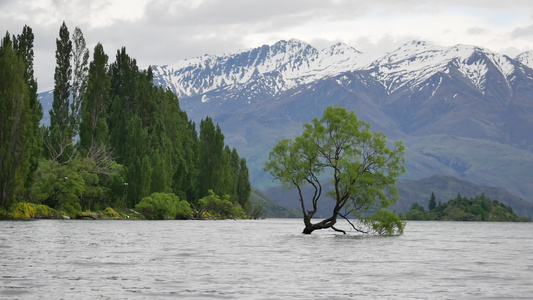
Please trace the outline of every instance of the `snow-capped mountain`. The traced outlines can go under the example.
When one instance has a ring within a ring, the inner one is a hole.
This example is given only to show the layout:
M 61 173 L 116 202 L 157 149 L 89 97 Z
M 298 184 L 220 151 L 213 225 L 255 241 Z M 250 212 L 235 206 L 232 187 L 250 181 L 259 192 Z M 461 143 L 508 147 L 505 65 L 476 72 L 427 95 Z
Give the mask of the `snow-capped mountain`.
M 371 123 L 373 128 L 383 132 L 391 139 L 403 139 L 406 146 L 407 178 L 418 179 L 435 174 L 445 174 L 463 178 L 479 184 L 502 186 L 521 197 L 533 194 L 531 171 L 533 163 L 533 52 L 523 53 L 514 59 L 474 45 L 457 45 L 449 47 L 437 47 L 422 41 L 412 41 L 376 59 L 368 60 L 366 55 L 345 44 L 336 44 L 321 51 L 299 40 L 291 40 L 233 53 L 199 57 L 164 66 L 153 66 L 154 81 L 175 91 L 180 99 L 180 105 L 195 122 L 209 114 L 221 127 L 228 142 L 247 158 L 252 182 L 260 189 L 272 183 L 261 169 L 271 147 L 281 138 L 294 137 L 301 132 L 301 124 L 319 116 L 328 105 L 337 104 L 356 111 L 360 118 Z
M 227 88 L 237 90 L 245 89 L 250 82 L 259 82 L 263 83 L 261 87 L 246 96 L 251 98 L 259 93 L 264 94 L 275 95 L 300 85 L 308 83 L 325 77 L 356 69 L 364 63 L 360 58 L 361 53 L 353 48 L 341 43 L 336 44 L 320 51 L 305 42 L 292 39 L 288 41 L 280 41 L 271 46 L 266 45 L 256 48 L 235 53 L 200 57 L 176 62 L 170 65 L 160 66 L 152 66 L 156 83 L 169 87 L 181 98 L 184 98 L 207 93 L 214 90 Z M 204 97 L 203 102 L 209 101 L 208 97 Z
M 302 85 L 346 72 L 355 71 L 370 71 L 373 79 L 381 83 L 389 95 L 404 87 L 414 89 L 437 72 L 448 73 L 452 70 L 457 70 L 473 85 L 483 92 L 486 87 L 486 76 L 490 68 L 495 68 L 507 83 L 511 81 L 516 64 L 532 67 L 533 63 L 533 52 L 520 55 L 516 60 L 475 46 L 459 45 L 447 48 L 433 46 L 421 41 L 412 41 L 376 60 L 370 61 L 360 52 L 345 44 L 339 43 L 320 51 L 305 42 L 292 39 L 288 41 L 281 41 L 270 46 L 266 45 L 256 48 L 229 54 L 207 55 L 201 57 L 179 61 L 170 65 L 152 66 L 156 83 L 172 89 L 182 100 L 200 95 L 202 102 L 214 101 L 243 100 L 249 102 L 257 97 L 274 96 Z M 224 91 L 225 97 L 208 93 L 214 91 Z
M 516 58 L 517 61 L 524 65 L 529 66 L 527 67 L 533 68 L 533 51 L 528 51 L 518 55 Z
M 510 80 L 509 75 L 513 72 L 514 68 L 513 61 L 509 58 L 505 56 L 493 53 L 488 50 L 474 46 L 464 45 L 458 45 L 448 48 L 437 47 L 431 46 L 424 42 L 418 41 L 413 41 L 402 46 L 391 53 L 373 62 L 369 67 L 370 69 L 374 68 L 373 75 L 377 81 L 381 82 L 390 94 L 405 86 L 411 88 L 415 88 L 432 76 L 437 72 L 448 73 L 453 69 L 458 71 L 468 80 L 482 92 L 486 87 L 486 77 L 490 67 L 494 67 L 507 81 Z

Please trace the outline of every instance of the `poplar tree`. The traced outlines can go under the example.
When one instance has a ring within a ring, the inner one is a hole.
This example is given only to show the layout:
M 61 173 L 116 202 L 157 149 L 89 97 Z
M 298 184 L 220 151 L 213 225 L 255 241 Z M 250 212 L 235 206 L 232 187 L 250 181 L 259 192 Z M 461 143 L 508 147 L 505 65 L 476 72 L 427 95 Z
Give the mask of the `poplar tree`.
M 89 69 L 88 66 L 89 54 L 83 34 L 80 28 L 76 27 L 72 36 L 74 46 L 72 50 L 72 61 L 73 65 L 72 82 L 71 88 L 72 94 L 70 126 L 77 133 L 82 118 L 81 111 L 81 106 L 87 89 L 88 73 Z
M 0 205 L 8 210 L 10 205 L 21 196 L 25 190 L 24 186 L 27 180 L 28 174 L 30 170 L 31 138 L 32 132 L 31 128 L 32 120 L 29 97 L 29 90 L 25 79 L 26 65 L 23 59 L 16 54 L 12 47 L 12 43 L 8 33 L 0 46 Z
M 37 92 L 38 88 L 37 82 L 34 76 L 34 69 L 33 65 L 34 57 L 34 51 L 33 49 L 34 35 L 32 30 L 29 26 L 25 25 L 21 34 L 14 38 L 14 49 L 24 62 L 26 67 L 24 75 L 28 88 L 28 92 L 31 115 L 31 124 L 29 124 L 29 130 L 31 133 L 27 138 L 29 139 L 30 163 L 30 168 L 26 182 L 26 188 L 30 187 L 34 179 L 34 174 L 37 169 L 41 155 L 42 147 L 42 139 L 40 129 L 40 122 L 43 116 L 43 108 L 38 98 Z
M 436 206 L 436 198 L 434 194 L 434 192 L 432 192 L 431 195 L 429 202 L 428 208 L 429 210 L 433 210 Z
M 237 197 L 237 201 L 243 208 L 248 209 L 250 205 L 250 201 L 249 200 L 251 192 L 251 185 L 249 181 L 249 171 L 246 164 L 246 159 L 242 158 L 239 161 L 239 166 L 237 182 L 237 191 L 236 189 Z
M 81 116 L 82 116 L 80 128 L 80 147 L 89 153 L 91 149 L 106 146 L 109 141 L 109 132 L 107 123 L 108 113 L 110 102 L 110 93 L 111 85 L 110 78 L 108 74 L 108 57 L 105 53 L 102 44 L 98 43 L 95 47 L 93 55 L 93 59 L 90 64 L 88 78 L 87 91 L 82 103 Z
M 56 64 L 54 76 L 54 96 L 52 106 L 52 110 L 50 110 L 50 127 L 53 128 L 58 125 L 61 129 L 67 128 L 69 120 L 69 101 L 71 86 L 70 81 L 72 77 L 71 57 L 72 55 L 72 43 L 68 29 L 64 21 L 60 28 L 59 35 L 59 39 L 56 39 Z
M 54 95 L 50 117 L 49 138 L 46 138 L 44 142 L 50 159 L 63 163 L 69 161 L 72 157 L 73 150 L 72 139 L 74 135 L 74 131 L 70 126 L 70 122 L 69 101 L 71 86 L 70 82 L 72 74 L 71 62 L 72 50 L 72 43 L 68 29 L 64 21 L 59 32 L 59 39 L 56 39 L 56 64 L 54 78 Z
M 198 169 L 197 188 L 197 193 L 198 199 L 208 195 L 208 191 L 212 190 L 217 194 L 221 192 L 220 188 L 220 184 L 223 162 L 224 137 L 219 126 L 215 127 L 211 118 L 208 115 L 200 124 L 200 133 L 198 151 L 198 161 L 197 165 Z
M 118 163 L 124 164 L 127 159 L 126 154 L 128 150 L 126 140 L 130 132 L 128 129 L 129 122 L 134 115 L 134 109 L 137 96 L 137 88 L 135 84 L 136 77 L 138 76 L 138 68 L 135 60 L 129 57 L 124 47 L 117 51 L 115 63 L 114 61 L 110 66 L 111 91 L 110 96 L 112 103 L 108 122 L 110 134 L 111 144 L 114 153 Z

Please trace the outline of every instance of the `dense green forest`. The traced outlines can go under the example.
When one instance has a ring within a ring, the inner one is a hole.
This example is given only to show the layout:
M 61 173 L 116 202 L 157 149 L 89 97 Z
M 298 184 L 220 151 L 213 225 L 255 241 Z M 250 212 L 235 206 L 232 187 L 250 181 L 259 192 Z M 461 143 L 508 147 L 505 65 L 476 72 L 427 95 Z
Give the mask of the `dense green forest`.
M 251 191 L 246 161 L 225 143 L 221 128 L 207 116 L 197 127 L 180 108 L 177 96 L 169 90 L 153 85 L 151 68 L 142 71 L 123 48 L 117 51 L 115 61 L 110 63 L 102 44 L 98 43 L 94 49 L 91 57 L 81 30 L 76 28 L 71 36 L 64 22 L 56 40 L 56 65 L 54 73 L 54 94 L 49 126 L 40 126 L 43 109 L 37 97 L 37 85 L 33 70 L 33 31 L 26 25 L 20 35 L 5 34 L 0 46 L 0 190 L 0 217 L 47 217 L 60 216 L 79 217 L 95 210 L 108 217 L 117 217 L 119 212 L 135 209 L 150 219 L 245 217 L 247 213 L 256 215 L 260 208 L 252 207 L 249 200 Z
M 418 203 L 414 202 L 404 217 L 409 220 L 422 220 L 457 221 L 476 221 L 513 222 L 527 222 L 532 219 L 517 216 L 511 207 L 504 204 L 496 200 L 492 200 L 488 198 L 483 194 L 474 198 L 461 197 L 459 193 L 456 198 L 444 203 L 437 203 L 434 193 L 432 193 L 428 204 L 427 212 L 424 207 Z

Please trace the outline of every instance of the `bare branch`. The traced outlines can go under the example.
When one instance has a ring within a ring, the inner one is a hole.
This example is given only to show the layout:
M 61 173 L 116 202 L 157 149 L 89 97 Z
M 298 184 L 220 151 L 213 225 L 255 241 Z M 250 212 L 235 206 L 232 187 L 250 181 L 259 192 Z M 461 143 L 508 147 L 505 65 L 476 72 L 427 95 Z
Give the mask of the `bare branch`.
M 113 159 L 113 154 L 111 150 L 107 145 L 103 144 L 95 145 L 97 144 L 92 143 L 88 151 L 87 156 L 89 159 L 93 160 L 95 164 L 97 169 L 97 173 L 105 175 L 110 176 L 109 172 L 108 172 L 111 168 L 112 163 L 114 158 Z
M 337 227 L 331 226 L 332 229 L 338 232 L 343 232 L 341 233 L 345 234 L 347 233 L 343 230 L 335 228 Z
M 41 132 L 41 137 L 44 145 L 48 151 L 49 155 L 49 159 L 55 162 L 59 162 L 59 158 L 65 155 L 68 157 L 64 162 L 59 163 L 63 165 L 68 164 L 77 158 L 77 150 L 75 146 L 71 154 L 67 150 L 69 146 L 72 146 L 72 141 L 69 141 L 65 135 L 61 135 L 60 140 L 54 144 L 50 136 L 44 134 L 44 132 Z
M 343 215 L 339 213 L 338 215 L 345 219 L 352 227 L 355 230 L 359 232 L 364 234 L 368 234 L 368 232 L 357 228 L 355 225 L 355 224 L 352 223 L 347 216 L 349 214 Z

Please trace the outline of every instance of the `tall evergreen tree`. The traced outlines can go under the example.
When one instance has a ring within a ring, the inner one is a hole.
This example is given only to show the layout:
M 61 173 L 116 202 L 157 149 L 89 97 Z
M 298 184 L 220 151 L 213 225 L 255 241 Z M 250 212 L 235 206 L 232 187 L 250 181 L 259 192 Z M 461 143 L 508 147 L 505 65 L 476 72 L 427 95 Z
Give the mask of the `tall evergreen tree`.
M 89 67 L 88 69 L 89 50 L 87 49 L 85 40 L 82 32 L 80 28 L 76 27 L 72 36 L 74 46 L 72 50 L 72 61 L 73 69 L 71 90 L 72 94 L 71 113 L 70 124 L 71 128 L 76 132 L 79 128 L 82 116 L 81 112 L 81 108 L 87 85 Z
M 29 101 L 32 118 L 29 130 L 31 131 L 31 135 L 28 137 L 30 150 L 30 170 L 26 183 L 27 189 L 33 182 L 34 174 L 37 169 L 41 155 L 42 147 L 42 139 L 40 129 L 40 122 L 43 116 L 43 108 L 38 98 L 37 92 L 38 88 L 37 82 L 34 76 L 34 68 L 33 64 L 34 58 L 34 51 L 33 49 L 34 35 L 32 30 L 29 26 L 25 25 L 21 34 L 14 38 L 14 48 L 17 52 L 18 56 L 22 58 L 26 66 L 25 77 L 28 86 L 29 96 Z
M 111 92 L 110 97 L 112 101 L 108 123 L 109 127 L 112 148 L 118 163 L 123 164 L 126 160 L 126 154 L 128 150 L 126 140 L 130 132 L 128 129 L 129 122 L 135 114 L 135 105 L 137 94 L 136 78 L 138 77 L 138 68 L 135 60 L 129 57 L 124 47 L 116 53 L 116 60 L 110 66 Z
M 71 87 L 70 81 L 72 76 L 71 58 L 72 54 L 72 43 L 68 29 L 64 21 L 60 28 L 59 35 L 59 39 L 56 40 L 56 64 L 54 78 L 54 97 L 50 114 L 50 127 L 52 128 L 57 125 L 64 129 L 69 125 L 69 102 Z
M 150 194 L 151 176 L 151 169 L 149 157 L 151 156 L 151 151 L 148 146 L 150 142 L 148 132 L 142 128 L 142 122 L 139 116 L 133 116 L 126 126 L 129 133 L 126 140 L 127 147 L 127 151 L 124 155 L 123 165 L 127 168 L 127 182 L 129 183 L 128 190 L 128 198 L 127 202 L 129 207 L 132 207 L 140 202 L 143 197 Z
M 110 95 L 111 85 L 110 78 L 108 74 L 108 57 L 105 53 L 102 44 L 98 43 L 94 50 L 92 62 L 90 64 L 87 87 L 87 92 L 83 100 L 81 113 L 82 117 L 80 129 L 80 144 L 81 148 L 88 152 L 92 149 L 104 146 L 109 142 L 109 132 L 107 122 L 110 100 Z
M 70 126 L 70 120 L 69 103 L 71 86 L 70 82 L 72 74 L 71 60 L 72 52 L 72 43 L 68 29 L 64 21 L 59 32 L 59 39 L 56 40 L 56 65 L 54 77 L 54 97 L 50 114 L 49 138 L 46 138 L 44 142 L 49 158 L 63 163 L 69 161 L 72 157 L 73 150 L 72 139 L 74 135 L 74 131 Z
M 429 202 L 428 208 L 429 210 L 433 210 L 436 206 L 436 198 L 434 194 L 434 192 L 432 192 L 431 195 Z
M 237 201 L 243 208 L 248 209 L 250 205 L 249 199 L 251 194 L 251 185 L 249 181 L 249 171 L 246 164 L 246 160 L 242 157 L 239 162 L 239 167 L 237 183 Z
M 200 132 L 198 152 L 198 161 L 197 165 L 198 169 L 197 190 L 198 199 L 208 195 L 208 191 L 212 190 L 216 193 L 220 194 L 220 184 L 223 161 L 224 137 L 219 126 L 215 127 L 211 118 L 207 115 L 206 119 L 201 121 L 200 126 Z
M 16 54 L 12 47 L 12 43 L 8 33 L 0 46 L 0 205 L 9 210 L 10 205 L 22 195 L 25 189 L 24 186 L 27 180 L 30 169 L 31 137 L 33 133 L 31 129 L 32 117 L 30 106 L 28 86 L 25 78 L 26 66 L 24 60 Z

